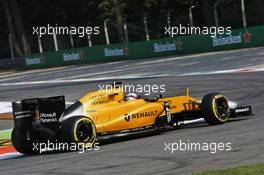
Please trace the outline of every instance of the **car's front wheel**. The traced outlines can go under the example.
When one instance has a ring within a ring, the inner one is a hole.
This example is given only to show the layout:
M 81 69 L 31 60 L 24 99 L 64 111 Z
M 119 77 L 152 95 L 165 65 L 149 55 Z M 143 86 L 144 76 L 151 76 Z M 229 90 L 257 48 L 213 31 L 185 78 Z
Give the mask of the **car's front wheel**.
M 211 93 L 209 94 L 204 96 L 204 97 L 202 100 L 201 106 L 202 112 L 204 116 L 205 121 L 211 125 L 215 125 L 224 123 L 229 119 L 230 113 L 230 109 L 229 107 L 227 98 L 221 93 Z

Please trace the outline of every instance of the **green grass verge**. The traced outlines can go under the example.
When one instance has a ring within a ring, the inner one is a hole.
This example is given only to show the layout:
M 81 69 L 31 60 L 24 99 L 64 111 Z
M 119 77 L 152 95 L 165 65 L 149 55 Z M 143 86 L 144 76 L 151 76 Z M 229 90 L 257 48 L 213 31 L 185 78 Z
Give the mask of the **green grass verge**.
M 205 172 L 195 173 L 192 175 L 264 175 L 264 164 L 256 164 L 258 165 L 244 166 L 233 168 L 223 170 L 209 171 Z
M 11 138 L 11 134 L 12 130 L 11 129 L 9 130 L 0 131 L 0 140 L 5 139 L 10 139 Z

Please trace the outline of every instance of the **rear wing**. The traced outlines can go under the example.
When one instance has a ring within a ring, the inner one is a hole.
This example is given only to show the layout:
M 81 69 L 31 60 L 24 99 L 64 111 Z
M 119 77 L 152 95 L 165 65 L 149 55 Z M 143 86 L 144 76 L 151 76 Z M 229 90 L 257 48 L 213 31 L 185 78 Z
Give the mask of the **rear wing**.
M 15 128 L 25 130 L 31 129 L 33 125 L 40 125 L 49 128 L 53 128 L 58 126 L 58 121 L 65 109 L 65 97 L 63 96 L 57 96 L 55 97 L 41 98 L 25 99 L 19 102 L 13 102 L 12 104 L 13 112 L 14 124 Z

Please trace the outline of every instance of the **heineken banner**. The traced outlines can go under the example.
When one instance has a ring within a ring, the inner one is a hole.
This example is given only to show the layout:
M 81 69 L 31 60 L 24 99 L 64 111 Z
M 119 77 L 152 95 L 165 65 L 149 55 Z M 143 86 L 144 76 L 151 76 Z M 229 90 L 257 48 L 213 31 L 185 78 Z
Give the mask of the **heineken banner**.
M 174 51 L 178 50 L 182 48 L 182 42 L 178 39 L 177 41 L 167 42 L 157 42 L 153 44 L 154 50 L 155 53 L 159 52 L 163 52 Z
M 188 54 L 216 51 L 236 49 L 260 46 L 264 46 L 264 26 L 257 26 L 255 27 L 250 27 L 246 29 L 240 29 L 232 30 L 232 35 L 219 35 L 215 37 L 211 37 L 210 35 L 188 35 L 176 37 L 164 38 L 156 40 L 138 42 L 134 42 L 126 44 L 122 44 L 102 45 L 98 46 L 64 50 L 56 52 L 47 52 L 43 54 L 37 54 L 27 55 L 25 58 L 26 65 L 29 67 L 48 67 L 75 64 L 98 62 L 102 62 L 122 60 L 133 59 L 153 58 L 158 57 Z
M 246 43 L 250 43 L 251 41 L 250 37 L 251 35 L 250 33 L 246 32 L 242 34 L 242 32 L 241 32 L 237 35 L 232 35 L 226 36 L 214 37 L 212 38 L 213 42 L 213 46 L 215 47 L 217 46 L 230 45 L 234 44 L 233 45 L 237 44 Z
M 40 65 L 44 65 L 44 60 L 43 55 L 38 54 L 34 54 L 34 55 L 29 56 L 25 58 L 25 59 L 26 66 L 30 66 L 34 65 L 32 66 Z
M 122 47 L 118 48 L 104 48 L 104 56 L 107 57 L 122 56 L 127 56 L 128 54 L 128 50 L 130 50 L 126 47 Z

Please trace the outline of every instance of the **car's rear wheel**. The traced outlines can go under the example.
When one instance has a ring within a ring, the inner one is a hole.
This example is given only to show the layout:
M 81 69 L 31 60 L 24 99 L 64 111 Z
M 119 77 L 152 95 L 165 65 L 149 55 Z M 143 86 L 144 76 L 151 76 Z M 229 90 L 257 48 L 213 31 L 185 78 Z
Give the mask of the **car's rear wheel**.
M 204 97 L 202 100 L 201 106 L 202 112 L 204 116 L 205 121 L 211 125 L 223 124 L 224 123 L 229 119 L 230 113 L 230 109 L 229 107 L 227 98 L 222 94 L 220 93 L 211 93 L 209 94 L 204 96 Z
M 61 134 L 62 139 L 64 142 L 72 144 L 73 143 L 80 144 L 84 144 L 82 145 L 92 147 L 94 144 L 96 140 L 96 128 L 94 123 L 91 119 L 84 116 L 77 116 L 75 117 L 70 118 L 72 119 L 68 119 L 62 123 Z
M 17 151 L 23 154 L 30 155 L 34 154 L 38 154 L 38 150 L 35 150 L 33 146 L 33 143 L 29 140 L 26 139 L 26 133 L 22 132 L 18 132 L 15 128 L 12 131 L 11 137 L 12 143 L 12 144 Z

